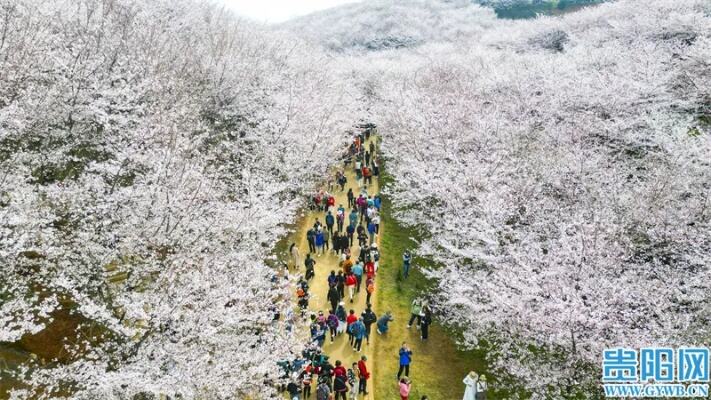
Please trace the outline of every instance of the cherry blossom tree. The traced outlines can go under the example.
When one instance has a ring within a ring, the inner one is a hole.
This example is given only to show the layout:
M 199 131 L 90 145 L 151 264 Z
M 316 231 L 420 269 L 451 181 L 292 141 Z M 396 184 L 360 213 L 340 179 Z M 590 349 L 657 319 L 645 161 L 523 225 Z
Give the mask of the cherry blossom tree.
M 536 398 L 596 398 L 602 349 L 612 346 L 681 345 L 701 344 L 708 335 L 708 283 L 711 245 L 709 205 L 711 174 L 708 118 L 710 41 L 708 4 L 698 1 L 619 1 L 565 16 L 509 23 L 487 31 L 476 43 L 429 46 L 427 60 L 403 54 L 408 63 L 376 81 L 383 101 L 378 112 L 388 170 L 395 182 L 388 189 L 402 222 L 420 228 L 424 234 L 417 253 L 437 264 L 426 273 L 438 282 L 438 291 L 432 295 L 441 319 L 462 329 L 464 347 L 486 344 L 490 365 L 502 381 L 508 375 Z
M 301 352 L 298 332 L 274 317 L 292 307 L 289 289 L 266 263 L 278 239 L 286 233 L 285 225 L 294 219 L 304 192 L 320 179 L 339 154 L 358 105 L 346 93 L 348 86 L 332 78 L 330 61 L 322 52 L 292 37 L 276 34 L 241 20 L 211 4 L 184 0 L 147 2 L 127 0 L 38 1 L 22 0 L 0 5 L 0 199 L 0 261 L 4 271 L 0 284 L 0 342 L 26 344 L 43 334 L 70 325 L 69 334 L 51 338 L 62 351 L 34 354 L 13 371 L 13 398 L 131 398 L 152 393 L 187 398 L 272 398 L 281 373 L 275 362 Z

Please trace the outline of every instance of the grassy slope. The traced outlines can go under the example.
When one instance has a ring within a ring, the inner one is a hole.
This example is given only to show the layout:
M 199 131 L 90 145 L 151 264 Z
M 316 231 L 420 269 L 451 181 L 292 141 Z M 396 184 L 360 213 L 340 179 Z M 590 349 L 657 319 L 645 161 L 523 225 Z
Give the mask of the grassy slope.
M 425 343 L 420 340 L 419 332 L 414 326 L 408 330 L 406 326 L 409 318 L 409 310 L 412 299 L 423 294 L 428 286 L 428 282 L 416 266 L 422 264 L 422 260 L 414 260 L 410 275 L 406 281 L 401 278 L 402 254 L 405 249 L 415 247 L 410 237 L 418 237 L 415 231 L 399 225 L 392 215 L 392 205 L 389 199 L 385 198 L 382 212 L 384 232 L 381 238 L 382 258 L 379 274 L 376 303 L 376 311 L 379 315 L 384 312 L 390 310 L 395 318 L 388 333 L 375 342 L 374 361 L 374 379 L 376 398 L 389 399 L 399 398 L 397 383 L 395 378 L 398 368 L 398 351 L 403 341 L 407 341 L 413 351 L 413 360 L 410 373 L 413 384 L 410 399 L 419 400 L 423 394 L 432 399 L 461 399 L 465 390 L 461 380 L 471 369 L 480 372 L 486 371 L 483 355 L 476 351 L 461 351 L 456 348 L 453 333 L 438 325 L 436 320 L 430 328 L 430 337 Z M 492 391 L 487 398 L 492 399 L 502 398 Z M 385 186 L 389 177 L 381 178 L 381 185 Z

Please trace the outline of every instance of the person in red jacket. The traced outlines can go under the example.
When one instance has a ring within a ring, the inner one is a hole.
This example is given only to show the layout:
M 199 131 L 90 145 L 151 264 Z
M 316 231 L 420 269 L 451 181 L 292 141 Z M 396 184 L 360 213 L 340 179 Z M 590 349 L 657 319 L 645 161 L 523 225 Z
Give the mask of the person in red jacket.
M 364 393 L 362 394 L 367 395 L 368 393 L 366 389 L 367 387 L 367 380 L 369 379 L 370 375 L 367 369 L 366 360 L 367 362 L 367 356 L 363 355 L 358 363 L 359 377 L 360 375 L 359 386 L 359 393 Z
M 375 270 L 375 266 L 374 262 L 371 260 L 365 263 L 365 271 L 367 278 L 368 279 L 372 279 L 374 278 L 376 274 Z
M 353 299 L 355 288 L 357 283 L 357 279 L 353 273 L 349 273 L 346 277 L 345 280 L 345 284 L 348 288 L 348 290 L 350 298 L 350 302 L 353 303 Z
M 350 346 L 352 347 L 354 344 L 355 340 L 352 334 L 351 333 L 350 326 L 358 320 L 358 318 L 355 314 L 355 312 L 352 308 L 349 312 L 349 314 L 346 318 L 346 332 L 348 333 Z
M 335 400 L 342 398 L 342 400 L 346 400 L 346 394 L 348 390 L 347 383 L 347 373 L 346 369 L 342 365 L 341 361 L 337 360 L 335 364 L 335 368 L 333 369 L 332 374 L 334 378 L 334 385 L 333 389 L 335 393 Z

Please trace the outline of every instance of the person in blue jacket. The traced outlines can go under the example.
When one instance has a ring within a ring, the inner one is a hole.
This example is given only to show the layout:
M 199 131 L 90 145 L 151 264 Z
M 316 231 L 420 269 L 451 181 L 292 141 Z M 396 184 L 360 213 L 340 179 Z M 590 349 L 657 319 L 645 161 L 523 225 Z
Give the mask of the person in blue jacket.
M 328 212 L 325 218 L 326 225 L 329 232 L 331 235 L 333 232 L 333 228 L 335 221 L 335 219 L 330 210 Z
M 324 242 L 325 236 L 324 238 L 324 233 L 319 227 L 316 232 L 315 239 L 315 244 L 317 249 L 319 253 L 318 252 L 317 256 L 324 254 Z
M 393 321 L 392 312 L 388 311 L 378 319 L 377 324 L 377 328 L 376 330 L 378 334 L 383 334 L 387 332 L 388 330 L 388 323 L 392 321 Z
M 403 342 L 401 347 L 399 351 L 399 369 L 397 375 L 398 381 L 404 370 L 406 376 L 410 376 L 409 367 L 411 363 L 412 353 L 411 349 L 407 346 L 406 342 Z
M 359 352 L 361 351 L 362 341 L 366 334 L 366 329 L 362 318 L 359 319 L 351 325 L 351 332 L 355 340 L 353 350 Z
M 374 221 L 370 221 L 367 226 L 367 228 L 369 235 L 369 245 L 372 245 L 375 239 L 376 231 L 376 225 L 372 222 Z

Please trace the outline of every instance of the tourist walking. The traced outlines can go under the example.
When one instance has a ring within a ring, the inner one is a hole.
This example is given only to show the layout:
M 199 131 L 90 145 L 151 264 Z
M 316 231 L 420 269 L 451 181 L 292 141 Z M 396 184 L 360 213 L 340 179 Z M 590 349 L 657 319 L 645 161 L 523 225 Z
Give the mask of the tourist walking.
M 370 373 L 368 372 L 366 363 L 367 357 L 363 355 L 358 363 L 359 377 L 359 394 L 368 395 L 367 388 L 367 381 L 370 377 Z
M 315 238 L 315 245 L 318 251 L 317 257 L 318 256 L 320 256 L 324 254 L 324 241 L 325 237 L 324 233 L 321 229 L 320 227 L 316 229 Z
M 353 300 L 355 288 L 357 284 L 357 280 L 356 276 L 352 273 L 350 273 L 346 276 L 345 283 L 348 288 L 348 291 L 350 299 L 350 301 L 352 304 L 354 300 Z
M 314 266 L 316 262 L 311 256 L 311 253 L 308 253 L 304 262 L 306 271 L 305 275 L 305 279 L 308 280 L 312 279 L 315 275 Z
M 371 302 L 371 298 L 375 290 L 375 285 L 374 278 L 367 278 L 366 283 L 366 293 L 367 291 L 366 298 L 366 304 L 370 304 Z
M 340 400 L 338 399 L 346 400 L 346 394 L 348 390 L 347 383 L 347 371 L 342 365 L 340 360 L 336 360 L 335 367 L 333 370 L 334 382 L 333 390 L 335 394 L 335 400 Z
M 341 298 L 337 289 L 335 286 L 331 286 L 328 292 L 327 296 L 329 301 L 331 305 L 331 310 L 335 311 L 339 302 L 340 302 Z
M 335 219 L 331 212 L 332 211 L 328 211 L 326 216 L 325 219 L 326 225 L 329 232 L 329 234 L 333 234 L 333 228 L 335 221 Z
M 316 251 L 315 237 L 316 235 L 314 229 L 309 229 L 306 234 L 307 240 L 309 247 L 309 252 L 311 253 L 315 253 Z
M 365 326 L 361 317 L 358 320 L 351 325 L 352 334 L 354 339 L 354 348 L 353 346 L 354 351 L 361 352 L 362 341 L 365 335 Z
M 326 323 L 329 329 L 331 342 L 333 343 L 335 338 L 337 334 L 337 330 L 339 325 L 339 321 L 337 315 L 336 315 L 334 310 L 330 310 L 327 318 Z
M 355 199 L 354 194 L 352 188 L 349 188 L 347 193 L 348 203 L 348 207 L 350 208 L 354 207 L 355 203 Z
M 319 384 L 316 391 L 316 399 L 319 400 L 329 400 L 330 394 L 331 394 L 331 390 L 328 384 L 329 379 L 323 379 L 319 378 Z
M 376 314 L 372 310 L 370 304 L 368 304 L 366 309 L 361 315 L 365 328 L 365 336 L 367 344 L 369 344 L 369 338 L 372 324 L 376 322 L 377 318 Z
M 356 292 L 360 292 L 361 285 L 363 273 L 363 265 L 359 260 L 359 262 L 355 264 L 352 268 L 352 272 L 355 276 L 357 281 L 356 284 Z
M 348 383 L 350 387 L 349 394 L 349 400 L 356 400 L 358 393 L 358 370 L 357 363 L 353 361 L 351 368 L 347 372 Z

